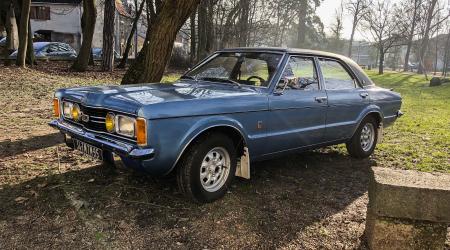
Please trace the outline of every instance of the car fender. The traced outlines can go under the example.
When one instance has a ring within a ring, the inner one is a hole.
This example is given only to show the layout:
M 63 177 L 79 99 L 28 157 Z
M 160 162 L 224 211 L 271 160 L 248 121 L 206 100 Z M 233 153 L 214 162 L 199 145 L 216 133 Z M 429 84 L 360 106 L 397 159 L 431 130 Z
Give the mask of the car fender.
M 185 134 L 185 135 L 181 140 L 181 146 L 176 159 L 174 163 L 169 172 L 173 170 L 183 154 L 187 148 L 193 141 L 196 138 L 204 132 L 210 129 L 220 127 L 227 127 L 232 128 L 239 132 L 244 140 L 245 144 L 248 145 L 248 135 L 246 131 L 240 122 L 230 117 L 226 116 L 215 116 L 213 117 L 206 117 L 197 121 Z
M 353 130 L 352 135 L 353 136 L 363 120 L 366 117 L 370 114 L 372 114 L 374 113 L 378 115 L 382 124 L 383 120 L 384 117 L 381 109 L 378 105 L 372 104 L 370 104 L 361 112 L 357 119 L 357 121 L 356 125 Z

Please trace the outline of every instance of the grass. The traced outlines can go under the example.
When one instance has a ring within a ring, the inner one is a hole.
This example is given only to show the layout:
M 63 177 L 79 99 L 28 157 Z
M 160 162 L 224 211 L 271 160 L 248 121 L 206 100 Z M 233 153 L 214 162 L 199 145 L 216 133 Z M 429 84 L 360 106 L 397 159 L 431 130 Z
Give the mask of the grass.
M 421 75 L 402 73 L 388 72 L 383 75 L 379 75 L 373 71 L 369 71 L 368 73 L 372 80 L 379 86 L 387 88 L 392 88 L 397 92 L 401 93 L 403 100 L 402 111 L 406 114 L 397 121 L 394 126 L 386 129 L 383 143 L 378 146 L 376 152 L 375 157 L 380 164 L 384 166 L 397 168 L 412 169 L 423 171 L 431 171 L 450 172 L 450 84 L 446 84 L 436 87 L 429 87 L 429 81 Z
M 395 89 L 403 94 L 405 115 L 392 127 L 386 129 L 384 142 L 370 159 L 356 160 L 349 157 L 342 145 L 253 164 L 251 180 L 237 179 L 226 196 L 217 202 L 200 206 L 188 202 L 178 191 L 174 177 L 161 179 L 145 176 L 120 166 L 115 169 L 105 168 L 63 145 L 60 135 L 46 124 L 52 119 L 51 99 L 55 89 L 74 86 L 118 84 L 124 72 L 119 70 L 112 73 L 99 72 L 95 69 L 82 73 L 72 72 L 60 63 L 42 63 L 36 67 L 24 70 L 13 67 L 0 67 L 0 115 L 5 118 L 0 124 L 0 249 L 21 248 L 115 248 L 187 249 L 194 248 L 236 248 L 360 249 L 366 214 L 369 167 L 378 166 L 449 172 L 449 143 L 448 116 L 449 86 L 430 88 L 421 76 L 388 73 L 381 77 L 369 72 L 378 85 Z M 163 82 L 175 81 L 180 74 L 173 73 L 164 77 Z
M 403 100 L 402 110 L 405 114 L 392 127 L 388 127 L 385 131 L 383 141 L 377 147 L 374 157 L 379 166 L 406 169 L 411 169 L 429 172 L 434 171 L 450 173 L 450 84 L 446 84 L 436 87 L 429 87 L 429 81 L 422 75 L 408 73 L 388 72 L 380 76 L 374 71 L 367 72 L 376 85 L 382 87 L 392 89 L 397 92 L 401 93 Z M 171 74 L 164 77 L 163 82 L 169 82 L 177 80 L 179 75 Z M 340 146 L 336 147 L 341 153 L 345 153 L 345 147 Z

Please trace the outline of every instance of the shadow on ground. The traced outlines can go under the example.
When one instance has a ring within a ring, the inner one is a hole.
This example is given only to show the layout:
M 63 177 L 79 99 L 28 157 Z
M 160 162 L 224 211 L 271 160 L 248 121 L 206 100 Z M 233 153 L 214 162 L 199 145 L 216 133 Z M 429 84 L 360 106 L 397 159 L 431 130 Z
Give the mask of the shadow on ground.
M 48 134 L 40 136 L 35 136 L 27 139 L 12 141 L 0 141 L 0 157 L 6 157 L 18 155 L 24 153 L 31 151 L 42 149 L 54 146 L 63 142 L 63 138 L 59 132 Z
M 178 193 L 174 178 L 158 179 L 142 175 L 123 168 L 111 169 L 101 166 L 96 166 L 76 171 L 34 179 L 14 186 L 4 186 L 0 188 L 0 248 L 159 248 L 310 248 L 359 247 L 359 238 L 364 227 L 364 220 L 369 166 L 377 164 L 369 160 L 356 161 L 330 150 L 319 151 L 253 164 L 252 179 L 248 181 L 239 179 L 234 182 L 230 192 L 225 198 L 214 203 L 199 206 L 186 200 Z M 348 212 L 343 211 L 352 204 L 357 207 Z

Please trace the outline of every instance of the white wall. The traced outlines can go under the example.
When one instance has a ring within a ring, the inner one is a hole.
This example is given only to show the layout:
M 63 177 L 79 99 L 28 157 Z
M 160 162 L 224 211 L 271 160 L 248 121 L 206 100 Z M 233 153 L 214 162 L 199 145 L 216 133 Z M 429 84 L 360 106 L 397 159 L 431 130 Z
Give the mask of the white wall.
M 60 4 L 40 3 L 36 3 L 31 6 L 46 6 L 50 7 L 50 20 L 39 20 L 31 19 L 30 23 L 31 25 L 31 29 L 33 33 L 39 30 L 49 30 L 54 32 L 63 33 L 73 34 L 77 38 L 81 37 L 81 4 L 77 5 L 69 4 Z M 77 41 L 78 46 L 81 41 Z M 77 50 L 80 49 L 75 46 Z

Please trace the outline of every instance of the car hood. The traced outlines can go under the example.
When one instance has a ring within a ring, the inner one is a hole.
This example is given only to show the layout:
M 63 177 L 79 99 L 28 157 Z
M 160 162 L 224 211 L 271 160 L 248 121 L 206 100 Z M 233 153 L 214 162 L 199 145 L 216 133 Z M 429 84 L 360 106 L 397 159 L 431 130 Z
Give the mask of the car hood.
M 186 81 L 180 81 L 172 84 L 161 83 L 130 85 L 102 86 L 78 87 L 58 90 L 56 96 L 62 99 L 78 102 L 84 105 L 94 107 L 99 107 L 134 114 L 148 118 L 164 118 L 174 116 L 200 115 L 248 111 L 257 109 L 258 110 L 267 108 L 267 95 L 255 88 L 239 87 L 229 85 L 204 82 L 198 84 L 194 82 Z M 247 105 L 242 102 L 254 103 L 256 100 L 260 104 L 254 105 Z M 233 104 L 229 103 L 231 99 Z

